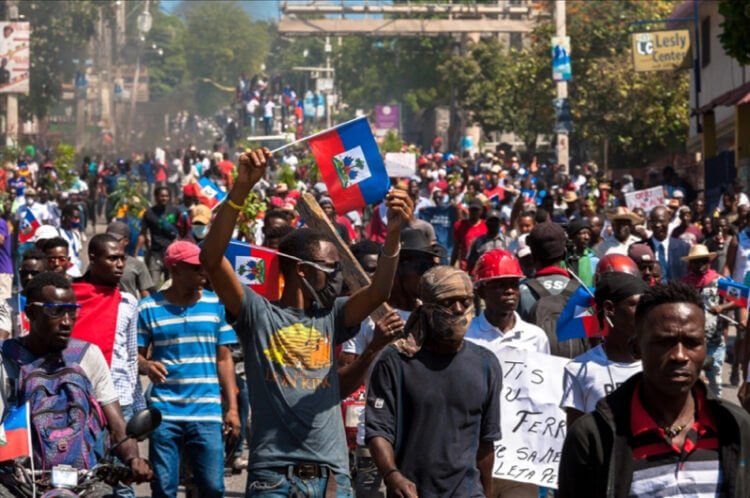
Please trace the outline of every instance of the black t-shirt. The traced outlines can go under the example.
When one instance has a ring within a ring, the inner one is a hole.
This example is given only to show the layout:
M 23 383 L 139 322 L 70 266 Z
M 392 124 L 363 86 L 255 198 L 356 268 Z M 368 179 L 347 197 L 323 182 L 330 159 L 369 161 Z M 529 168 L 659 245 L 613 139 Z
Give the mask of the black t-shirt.
M 374 368 L 369 385 L 365 417 L 366 441 L 378 435 L 394 444 L 397 465 L 402 474 L 415 483 L 420 497 L 484 497 L 476 461 L 479 442 L 493 442 L 500 439 L 500 391 L 502 384 L 501 368 L 496 356 L 488 350 L 466 341 L 460 351 L 454 355 L 438 355 L 423 349 L 410 359 L 390 347 L 384 352 Z
M 174 241 L 178 234 L 176 223 L 180 212 L 173 206 L 169 205 L 165 207 L 155 206 L 148 209 L 145 213 L 142 220 L 143 228 L 148 230 L 150 234 L 150 251 L 160 253 L 164 252 L 171 242 Z

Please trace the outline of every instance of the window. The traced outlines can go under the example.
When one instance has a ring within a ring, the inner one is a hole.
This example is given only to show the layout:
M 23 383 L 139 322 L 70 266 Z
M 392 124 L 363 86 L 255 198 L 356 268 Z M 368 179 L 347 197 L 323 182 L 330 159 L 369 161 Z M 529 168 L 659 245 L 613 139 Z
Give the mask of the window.
M 711 60 L 711 40 L 710 17 L 706 17 L 701 23 L 700 35 L 701 45 L 700 49 L 701 65 L 704 68 L 708 66 Z

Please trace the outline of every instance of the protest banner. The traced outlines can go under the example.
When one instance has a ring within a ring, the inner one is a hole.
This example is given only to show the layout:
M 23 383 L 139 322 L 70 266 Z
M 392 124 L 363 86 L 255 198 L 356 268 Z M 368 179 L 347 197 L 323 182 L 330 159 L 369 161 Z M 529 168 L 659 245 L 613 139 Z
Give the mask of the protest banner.
M 562 448 L 566 433 L 566 414 L 560 407 L 563 394 L 563 371 L 568 359 L 511 348 L 504 348 L 499 355 L 503 376 L 503 383 L 501 395 L 501 423 L 502 439 L 496 443 L 493 477 L 527 483 L 550 488 L 557 488 L 559 466 Z
M 663 189 L 660 185 L 652 188 L 630 192 L 625 194 L 626 205 L 631 211 L 636 208 L 642 208 L 647 213 L 656 206 L 664 206 L 665 202 Z
M 404 177 L 409 178 L 416 175 L 416 155 L 413 153 L 396 153 L 390 152 L 385 154 L 385 166 L 389 177 L 394 178 Z

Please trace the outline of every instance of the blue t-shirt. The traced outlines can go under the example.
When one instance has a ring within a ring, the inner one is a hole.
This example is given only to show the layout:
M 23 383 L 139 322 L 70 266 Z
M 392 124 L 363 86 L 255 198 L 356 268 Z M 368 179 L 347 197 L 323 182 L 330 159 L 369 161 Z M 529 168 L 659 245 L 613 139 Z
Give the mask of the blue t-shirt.
M 0 235 L 4 237 L 4 241 L 2 245 L 0 245 L 0 273 L 7 274 L 13 274 L 13 265 L 11 253 L 11 247 L 12 243 L 7 222 L 4 219 L 0 218 Z
M 245 296 L 234 326 L 243 348 L 252 416 L 250 459 L 249 469 L 281 467 L 306 462 L 329 465 L 335 473 L 348 474 L 348 455 L 340 403 L 339 381 L 334 358 L 335 345 L 351 338 L 358 330 L 358 326 L 348 328 L 344 326 L 344 307 L 346 299 L 339 298 L 330 310 L 315 309 L 310 315 L 303 310 L 272 303 L 249 289 L 245 289 Z
M 225 319 L 225 310 L 215 293 L 203 290 L 201 299 L 187 307 L 173 305 L 166 300 L 161 291 L 144 298 L 139 304 L 138 335 L 138 346 L 144 348 L 152 345 L 152 359 L 163 363 L 168 373 L 165 382 L 153 386 L 150 398 L 151 405 L 160 410 L 164 419 L 176 421 L 222 422 L 222 409 L 216 357 L 217 346 L 237 343 L 236 335 Z

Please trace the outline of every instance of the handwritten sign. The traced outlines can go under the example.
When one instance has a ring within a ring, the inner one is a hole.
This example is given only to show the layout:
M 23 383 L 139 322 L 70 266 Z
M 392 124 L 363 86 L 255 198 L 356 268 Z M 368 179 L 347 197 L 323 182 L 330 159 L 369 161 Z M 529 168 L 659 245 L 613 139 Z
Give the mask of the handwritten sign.
M 506 347 L 498 354 L 503 372 L 503 384 L 501 396 L 501 421 L 502 439 L 496 443 L 493 477 L 527 483 L 556 489 L 562 448 L 566 433 L 566 414 L 560 407 L 563 393 L 563 377 L 564 367 L 568 359 Z
M 631 211 L 636 208 L 642 208 L 647 213 L 655 207 L 665 205 L 664 193 L 662 186 L 631 192 L 625 194 L 626 205 Z
M 416 175 L 416 155 L 413 153 L 396 153 L 390 152 L 385 154 L 385 166 L 389 177 L 394 178 L 404 177 L 408 178 Z

